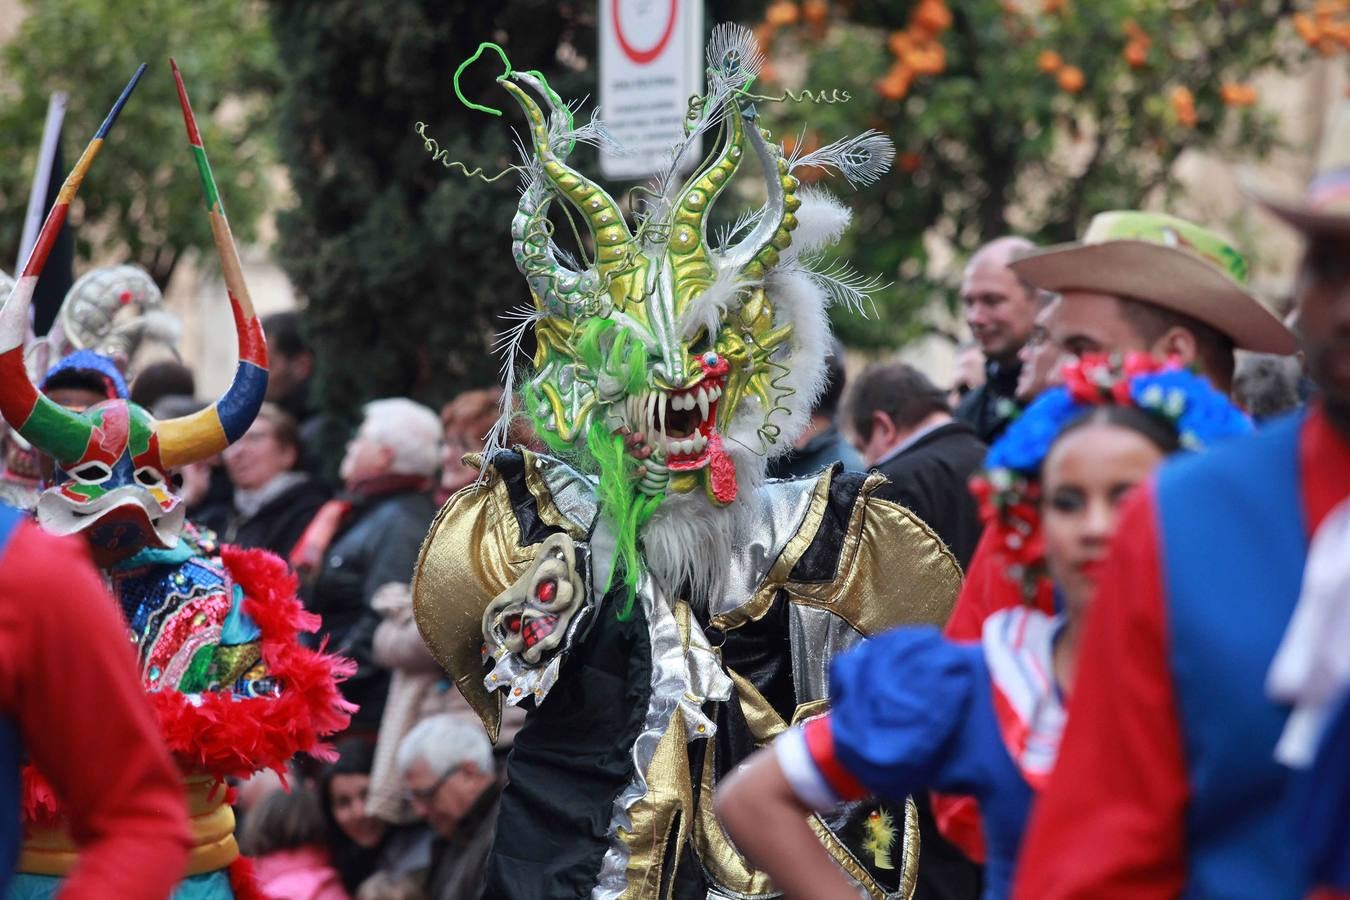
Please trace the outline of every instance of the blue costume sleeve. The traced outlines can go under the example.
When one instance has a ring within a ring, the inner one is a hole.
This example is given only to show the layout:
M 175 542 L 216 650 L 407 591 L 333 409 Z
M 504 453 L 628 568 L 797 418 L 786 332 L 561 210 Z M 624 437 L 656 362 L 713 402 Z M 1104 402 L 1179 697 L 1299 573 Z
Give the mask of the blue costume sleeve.
M 953 755 L 953 745 L 969 712 L 977 670 L 978 649 L 945 641 L 938 630 L 930 627 L 909 627 L 876 636 L 837 658 L 831 666 L 831 728 L 834 753 L 839 763 L 863 785 L 883 798 L 898 798 L 933 785 L 944 761 Z

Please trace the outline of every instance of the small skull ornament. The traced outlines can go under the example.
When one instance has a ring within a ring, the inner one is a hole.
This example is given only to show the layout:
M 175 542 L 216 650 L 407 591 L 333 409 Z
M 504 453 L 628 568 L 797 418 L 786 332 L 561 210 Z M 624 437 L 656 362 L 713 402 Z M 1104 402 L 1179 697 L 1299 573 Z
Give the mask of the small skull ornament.
M 487 640 L 487 649 L 492 658 L 499 659 L 506 653 L 513 653 L 529 665 L 535 666 L 562 644 L 569 624 L 582 605 L 585 595 L 584 585 L 576 564 L 576 550 L 572 539 L 565 534 L 554 534 L 545 539 L 531 568 L 509 588 L 490 603 L 484 613 L 483 632 Z

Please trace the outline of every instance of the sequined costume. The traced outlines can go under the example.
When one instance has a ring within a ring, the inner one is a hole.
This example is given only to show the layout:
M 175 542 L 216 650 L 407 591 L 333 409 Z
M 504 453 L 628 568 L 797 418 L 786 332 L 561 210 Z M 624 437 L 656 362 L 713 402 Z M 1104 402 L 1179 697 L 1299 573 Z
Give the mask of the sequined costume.
M 880 134 L 849 139 L 791 163 L 762 129 L 747 91 L 759 64 L 753 38 L 743 28 L 719 26 L 708 50 L 708 94 L 691 102 L 685 142 L 630 226 L 616 200 L 565 161 L 575 142 L 606 139 L 598 122 L 581 125 L 538 73 L 510 69 L 497 80 L 526 113 L 533 150 L 512 232 L 514 255 L 533 296 L 516 336 L 532 325 L 539 346 L 518 398 L 552 455 L 502 449 L 495 440 L 476 463 L 482 476 L 443 508 L 424 545 L 414 586 L 415 612 L 427 642 L 494 736 L 504 702 L 530 710 L 512 751 L 485 896 L 508 898 L 772 897 L 778 894 L 732 845 L 714 816 L 711 797 L 719 779 L 757 747 L 825 703 L 827 665 L 834 652 L 891 625 L 944 622 L 959 583 L 959 567 L 938 538 L 907 510 L 878 496 L 884 478 L 829 470 L 814 478 L 765 482 L 766 459 L 790 449 L 823 385 L 830 302 L 865 303 L 865 281 L 820 264 L 815 255 L 847 227 L 849 211 L 822 190 L 800 188 L 793 166 L 830 166 L 863 185 L 885 170 L 894 149 Z M 864 850 L 865 824 L 877 804 L 860 802 L 816 823 L 822 841 L 869 896 L 910 895 L 919 856 L 913 816 L 904 806 L 889 813 L 897 825 L 885 847 Z M 768 200 L 712 245 L 707 212 L 750 154 L 757 158 Z M 579 216 L 596 240 L 595 259 L 577 263 L 555 243 L 549 207 Z M 714 135 L 713 150 L 686 180 L 683 157 L 701 134 Z M 510 426 L 517 385 L 508 382 L 499 436 Z
M 122 395 L 78 412 L 59 406 L 35 387 L 24 368 L 24 344 L 28 308 L 52 228 L 61 226 L 56 212 L 49 218 L 25 271 L 0 310 L 0 412 L 16 433 L 53 458 L 56 474 L 37 502 L 36 517 L 46 531 L 84 536 L 124 616 L 139 663 L 141 679 L 167 745 L 185 775 L 193 841 L 186 877 L 173 896 L 185 900 L 258 896 L 237 847 L 224 777 L 245 777 L 262 768 L 282 769 L 296 752 L 324 753 L 323 738 L 346 726 L 351 708 L 341 697 L 336 682 L 350 669 L 346 661 L 302 647 L 297 638 L 319 624 L 297 600 L 295 579 L 282 560 L 266 552 L 218 546 L 214 538 L 187 525 L 169 476 L 174 468 L 218 453 L 245 432 L 262 403 L 268 373 L 266 344 L 240 273 L 238 259 L 180 79 L 180 98 L 206 196 L 237 329 L 239 365 L 232 385 L 213 405 L 189 417 L 159 421 Z M 24 771 L 23 801 L 26 835 L 9 898 L 53 897 L 77 860 L 58 802 L 40 773 L 30 765 Z M 68 203 L 95 153 L 86 151 L 62 192 Z

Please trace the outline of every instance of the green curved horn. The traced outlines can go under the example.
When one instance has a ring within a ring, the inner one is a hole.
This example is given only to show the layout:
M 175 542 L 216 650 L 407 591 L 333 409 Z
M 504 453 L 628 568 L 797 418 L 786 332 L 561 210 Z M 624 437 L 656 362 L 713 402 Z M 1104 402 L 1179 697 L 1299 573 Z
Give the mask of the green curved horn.
M 631 243 L 633 238 L 618 204 L 597 184 L 568 166 L 550 145 L 546 119 L 538 104 L 510 79 L 528 85 L 547 97 L 547 88 L 537 79 L 525 73 L 515 72 L 498 80 L 516 100 L 529 120 L 532 143 L 547 178 L 578 209 L 589 226 L 597 244 L 597 266 L 602 276 L 629 264 L 625 245 Z
M 677 308 L 681 306 L 694 295 L 707 288 L 714 279 L 712 257 L 707 244 L 706 221 L 713 203 L 730 181 L 744 157 L 744 127 L 741 110 L 734 97 L 729 97 L 724 106 L 724 114 L 728 118 L 726 140 L 719 154 L 700 175 L 689 182 L 676 200 L 668 249 L 673 268 Z
M 768 196 L 760 221 L 747 237 L 723 254 L 724 261 L 735 267 L 748 277 L 757 278 L 777 262 L 780 252 L 791 245 L 791 232 L 797 227 L 795 212 L 801 205 L 795 193 L 800 182 L 790 174 L 788 165 L 777 146 L 771 143 L 768 133 L 753 125 L 747 133 L 764 172 Z

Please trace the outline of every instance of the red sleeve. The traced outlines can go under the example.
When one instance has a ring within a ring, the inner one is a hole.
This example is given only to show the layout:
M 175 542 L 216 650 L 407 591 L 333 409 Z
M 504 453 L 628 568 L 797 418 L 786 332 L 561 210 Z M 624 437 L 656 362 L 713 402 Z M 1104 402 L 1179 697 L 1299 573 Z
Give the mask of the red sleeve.
M 832 726 L 833 718 L 829 714 L 805 721 L 802 729 L 808 753 L 822 778 L 826 781 L 836 796 L 842 800 L 855 800 L 867 797 L 870 793 L 840 762 L 836 756 Z
M 1187 781 L 1169 663 L 1153 489 L 1151 485 L 1128 500 L 1085 630 L 1067 723 L 1056 766 L 1048 786 L 1039 798 L 1022 848 L 1014 897 L 1035 900 L 1088 897 L 1105 900 L 1180 896 L 1184 881 L 1184 816 L 1187 803 Z
M 1017 606 L 1022 603 L 1018 587 L 1000 571 L 994 547 L 997 536 L 995 527 L 985 527 L 965 576 L 960 592 L 944 629 L 945 636 L 955 641 L 976 642 L 980 640 L 985 619 L 1000 610 Z M 1053 609 L 1042 610 L 1053 615 Z
M 109 897 L 162 900 L 183 876 L 190 843 L 182 777 L 165 747 L 139 682 L 124 623 L 78 539 L 53 538 L 27 523 L 18 528 L 0 561 L 0 703 L 16 720 L 26 751 L 51 784 L 71 822 L 72 836 L 80 850 L 79 861 L 60 892 L 62 900 Z

